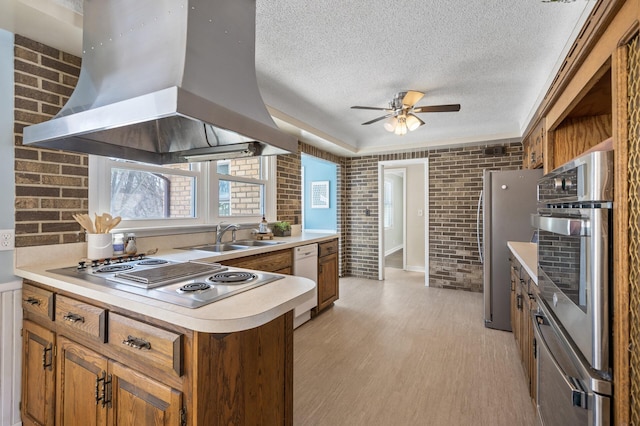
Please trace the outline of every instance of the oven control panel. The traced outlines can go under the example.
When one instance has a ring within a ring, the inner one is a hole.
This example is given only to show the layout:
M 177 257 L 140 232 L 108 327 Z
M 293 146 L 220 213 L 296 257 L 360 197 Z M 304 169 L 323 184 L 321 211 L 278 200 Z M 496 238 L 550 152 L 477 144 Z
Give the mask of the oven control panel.
M 590 203 L 609 203 L 613 201 L 613 151 L 596 151 L 581 156 L 543 176 L 538 182 L 538 203 L 540 207 L 574 207 L 581 204 Z

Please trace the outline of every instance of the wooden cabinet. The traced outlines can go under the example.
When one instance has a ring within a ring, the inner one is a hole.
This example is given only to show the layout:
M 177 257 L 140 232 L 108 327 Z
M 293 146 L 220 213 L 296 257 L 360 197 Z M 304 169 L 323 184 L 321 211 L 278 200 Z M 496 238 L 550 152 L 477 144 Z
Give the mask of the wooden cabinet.
M 246 256 L 222 261 L 219 263 L 229 266 L 276 273 L 287 274 L 292 274 L 292 258 L 293 254 L 291 249 L 285 249 L 272 252 Z
M 546 133 L 544 123 L 544 118 L 541 118 L 533 129 L 530 134 L 525 137 L 523 141 L 523 168 L 528 169 L 543 168 L 544 153 L 546 142 Z
M 324 310 L 338 300 L 339 296 L 338 250 L 338 240 L 336 239 L 328 242 L 320 243 L 318 247 L 318 282 L 317 286 L 318 292 L 318 301 L 317 312 Z
M 60 337 L 58 341 L 57 365 L 57 386 L 56 425 L 72 425 L 80 418 L 86 426 L 107 425 L 107 382 L 106 372 L 108 365 L 108 358 L 84 347 L 64 337 Z
M 537 377 L 536 373 L 537 369 L 536 360 L 536 346 L 531 315 L 533 311 L 537 310 L 536 293 L 537 295 L 537 286 L 516 258 L 511 257 L 511 323 L 512 329 L 527 382 L 529 387 L 530 394 L 535 407 L 536 401 Z
M 22 336 L 23 342 L 22 356 L 23 354 L 21 403 L 22 419 L 24 425 L 53 425 L 55 412 L 55 372 L 54 355 L 55 333 L 50 330 L 26 319 L 23 324 Z
M 208 426 L 235 424 L 270 424 L 293 425 L 293 311 L 289 312 L 261 326 L 240 332 L 219 334 L 197 332 L 179 327 L 94 300 L 81 297 L 26 280 L 23 292 L 23 327 L 22 420 L 24 425 L 179 425 Z
M 117 426 L 124 425 L 138 426 L 143 425 L 164 426 L 184 424 L 183 397 L 181 392 L 154 380 L 120 363 L 111 361 L 109 365 L 109 371 L 106 377 L 112 382 L 108 386 L 110 399 L 107 401 L 111 408 L 108 412 L 108 424 Z
M 92 426 L 109 425 L 176 425 L 180 423 L 182 403 L 182 393 L 167 386 L 66 338 L 61 337 L 59 341 L 57 389 L 57 425 L 75 425 L 78 419 L 83 419 L 83 425 Z

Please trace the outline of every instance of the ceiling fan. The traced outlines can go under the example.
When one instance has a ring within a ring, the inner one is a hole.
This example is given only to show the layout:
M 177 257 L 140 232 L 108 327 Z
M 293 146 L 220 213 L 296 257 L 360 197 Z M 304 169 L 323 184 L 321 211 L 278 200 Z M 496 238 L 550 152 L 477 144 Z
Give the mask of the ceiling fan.
M 368 125 L 386 119 L 388 120 L 384 123 L 385 129 L 398 135 L 404 135 L 409 131 L 413 131 L 425 123 L 415 114 L 419 113 L 436 112 L 456 112 L 460 110 L 460 104 L 441 105 L 429 106 L 416 106 L 415 104 L 422 99 L 424 93 L 417 91 L 408 90 L 397 93 L 389 104 L 389 108 L 360 106 L 352 106 L 351 109 L 360 109 L 386 111 L 388 114 L 363 123 L 361 125 Z

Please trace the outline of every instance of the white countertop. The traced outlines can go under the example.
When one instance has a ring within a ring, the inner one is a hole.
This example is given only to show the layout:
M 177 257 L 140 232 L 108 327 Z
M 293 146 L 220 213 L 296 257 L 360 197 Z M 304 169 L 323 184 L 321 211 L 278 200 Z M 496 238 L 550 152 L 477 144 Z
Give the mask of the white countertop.
M 246 330 L 260 326 L 286 313 L 314 294 L 316 286 L 313 281 L 305 278 L 284 275 L 284 278 L 196 309 L 192 309 L 113 289 L 109 287 L 51 273 L 46 270 L 75 265 L 86 251 L 86 243 L 68 244 L 20 248 L 16 250 L 16 264 L 14 271 L 17 276 L 47 285 L 57 289 L 93 299 L 196 331 L 211 333 L 226 333 Z M 293 237 L 277 238 L 283 243 L 272 246 L 258 247 L 219 254 L 199 251 L 174 249 L 160 250 L 154 257 L 183 261 L 194 260 L 210 262 L 290 248 L 306 243 L 327 241 L 336 238 L 337 234 L 320 234 L 308 233 Z
M 537 249 L 537 244 L 528 242 L 517 242 L 509 241 L 507 244 L 510 250 L 536 284 L 538 284 Z

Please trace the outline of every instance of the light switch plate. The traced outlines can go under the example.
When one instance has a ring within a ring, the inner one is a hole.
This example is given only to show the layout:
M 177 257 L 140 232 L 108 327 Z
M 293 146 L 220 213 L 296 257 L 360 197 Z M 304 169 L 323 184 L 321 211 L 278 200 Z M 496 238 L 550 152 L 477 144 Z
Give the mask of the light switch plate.
M 15 246 L 15 229 L 0 229 L 0 251 L 6 251 L 13 250 Z

